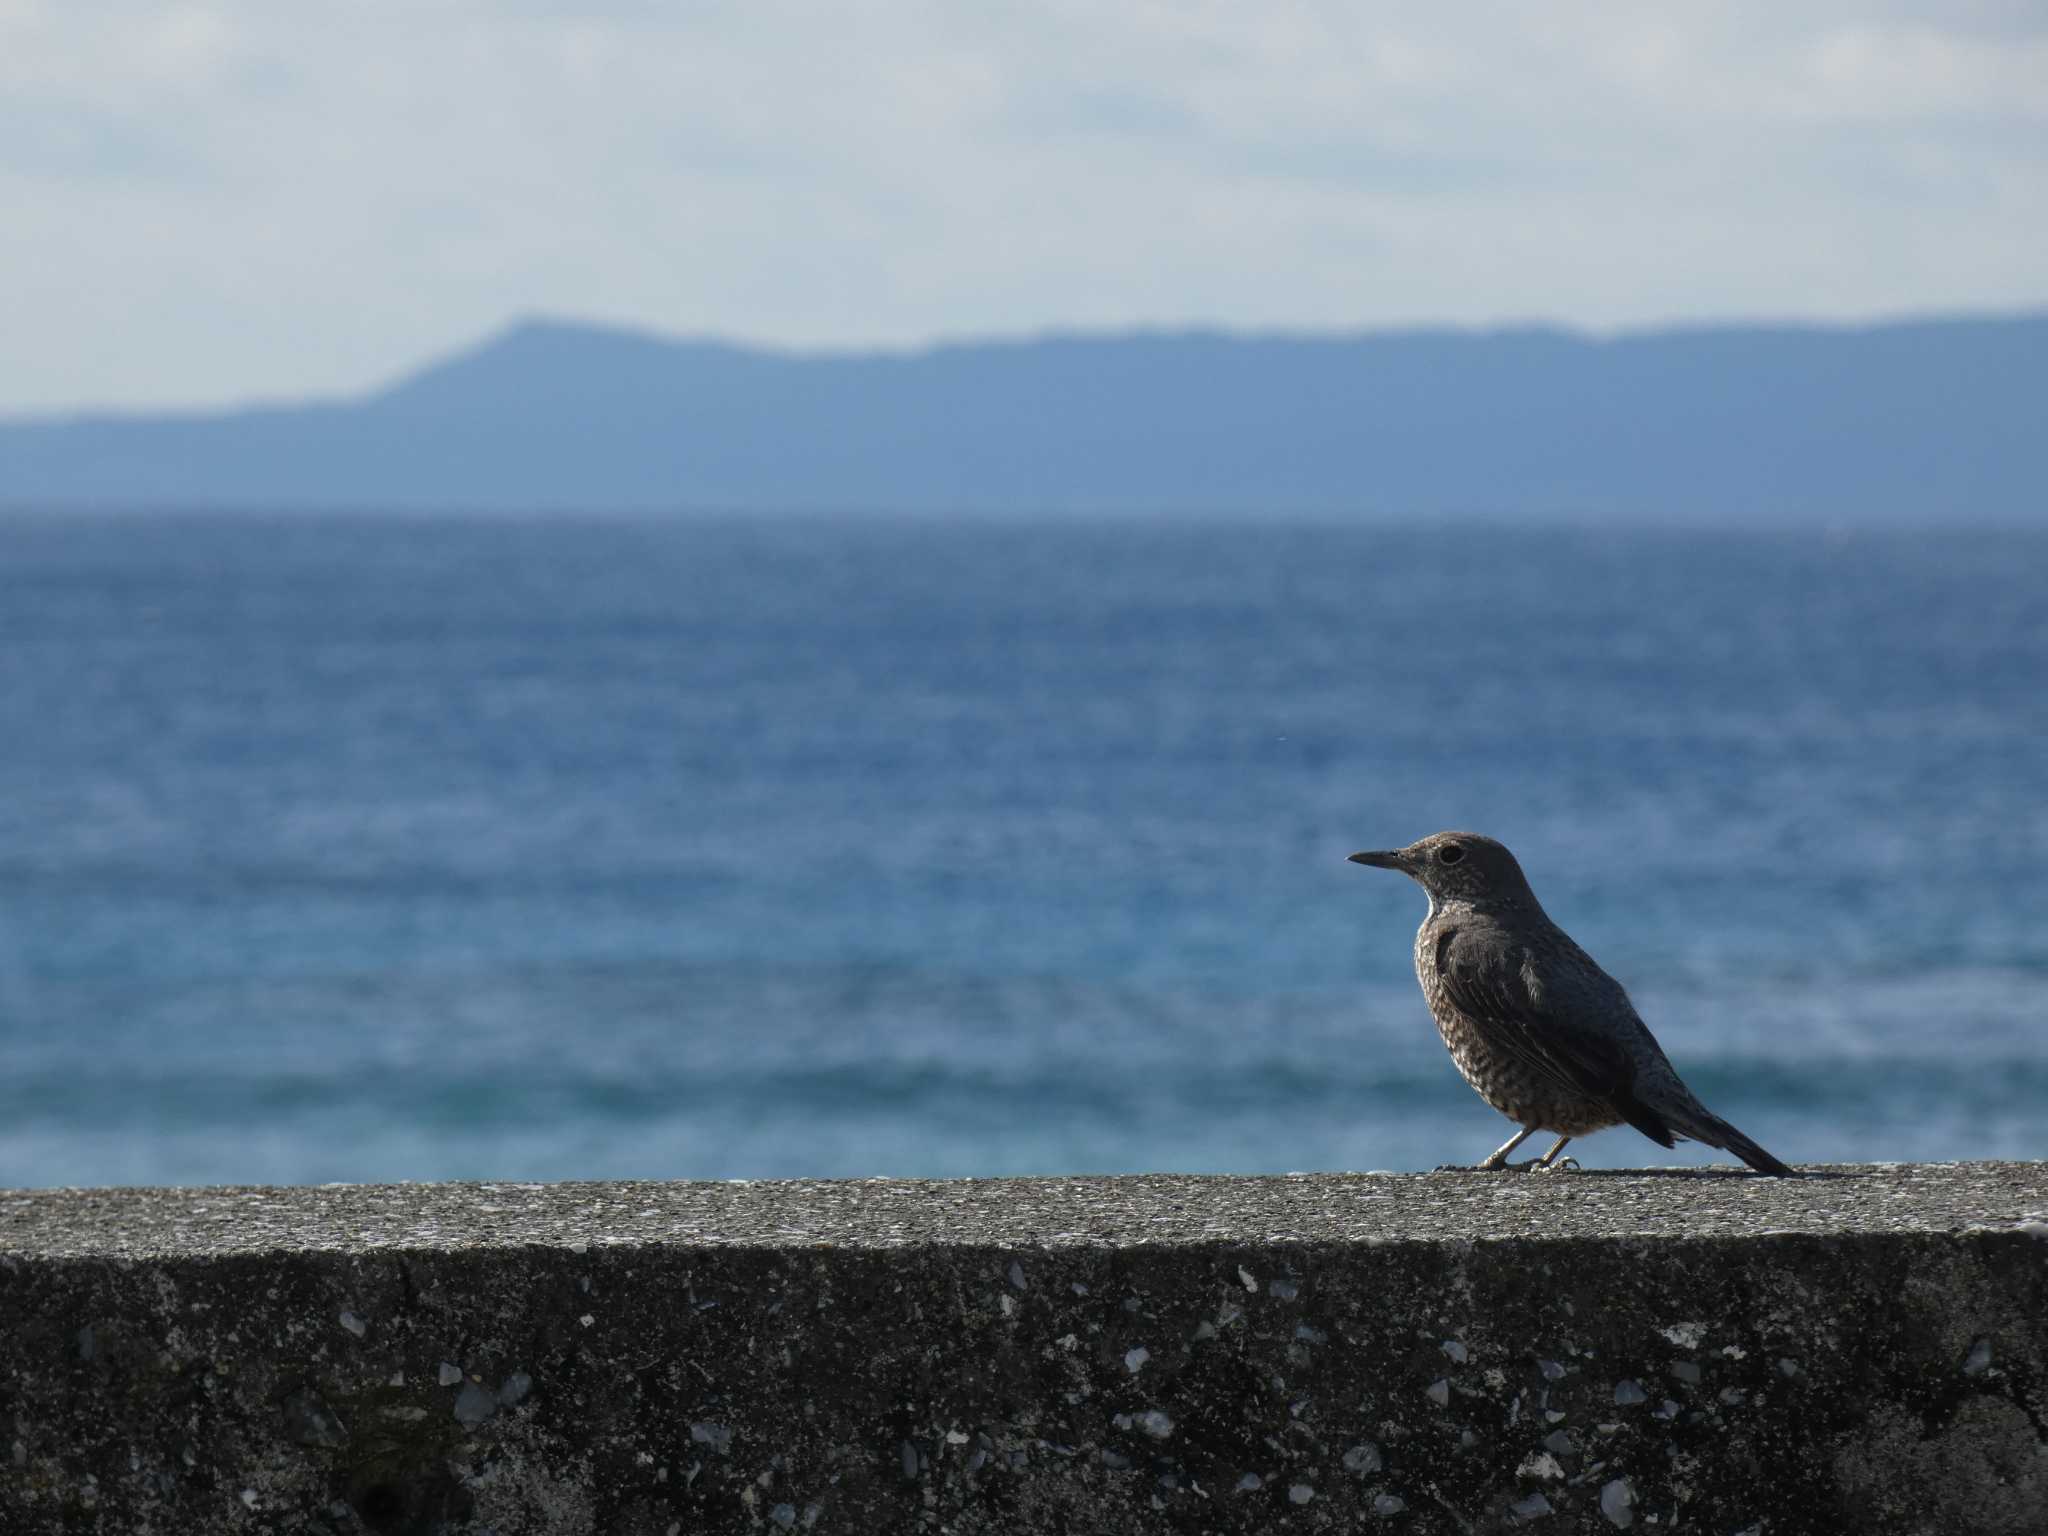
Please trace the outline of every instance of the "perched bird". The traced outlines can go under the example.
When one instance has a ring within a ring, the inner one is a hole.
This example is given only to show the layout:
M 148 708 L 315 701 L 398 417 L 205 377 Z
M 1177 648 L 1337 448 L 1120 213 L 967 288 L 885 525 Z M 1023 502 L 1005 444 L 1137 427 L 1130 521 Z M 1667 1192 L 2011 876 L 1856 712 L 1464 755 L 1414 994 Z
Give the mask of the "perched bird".
M 1705 1107 L 1683 1083 L 1622 988 L 1545 914 L 1511 851 L 1493 839 L 1464 832 L 1441 832 L 1397 850 L 1353 853 L 1350 861 L 1405 873 L 1424 887 L 1430 906 L 1415 940 L 1414 961 L 1426 1002 L 1462 1075 L 1486 1102 L 1523 1128 L 1477 1168 L 1503 1169 L 1511 1152 L 1538 1129 L 1561 1138 L 1534 1166 L 1549 1168 L 1568 1141 L 1625 1122 L 1667 1149 L 1684 1137 L 1733 1153 L 1758 1172 L 1791 1176 L 1794 1171 Z

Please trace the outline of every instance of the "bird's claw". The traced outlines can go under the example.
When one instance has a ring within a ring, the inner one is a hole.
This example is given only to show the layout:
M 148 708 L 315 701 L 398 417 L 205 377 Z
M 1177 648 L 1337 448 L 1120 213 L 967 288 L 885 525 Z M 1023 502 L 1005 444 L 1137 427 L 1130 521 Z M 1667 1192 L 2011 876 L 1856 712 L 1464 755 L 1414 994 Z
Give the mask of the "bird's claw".
M 1533 1165 L 1535 1171 L 1550 1172 L 1581 1171 L 1581 1166 L 1576 1158 L 1568 1156 L 1552 1162 L 1539 1161 Z

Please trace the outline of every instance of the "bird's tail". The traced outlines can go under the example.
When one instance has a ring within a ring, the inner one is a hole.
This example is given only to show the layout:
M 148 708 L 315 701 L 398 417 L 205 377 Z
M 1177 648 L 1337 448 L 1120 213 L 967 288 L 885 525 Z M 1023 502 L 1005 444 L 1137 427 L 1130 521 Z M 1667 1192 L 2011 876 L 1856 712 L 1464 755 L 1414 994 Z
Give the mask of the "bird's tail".
M 1785 1177 L 1797 1177 L 1796 1170 L 1779 1160 L 1732 1125 L 1702 1107 L 1677 1127 L 1697 1141 L 1733 1153 L 1751 1168 L 1761 1173 Z

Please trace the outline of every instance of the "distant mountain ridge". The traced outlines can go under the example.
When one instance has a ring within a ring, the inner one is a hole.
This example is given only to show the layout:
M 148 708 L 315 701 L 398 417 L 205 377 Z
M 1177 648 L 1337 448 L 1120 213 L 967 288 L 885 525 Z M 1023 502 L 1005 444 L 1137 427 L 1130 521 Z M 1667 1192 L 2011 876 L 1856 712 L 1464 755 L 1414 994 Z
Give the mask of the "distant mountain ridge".
M 895 352 L 799 354 L 545 320 L 528 321 L 360 399 L 207 413 L 0 422 L 0 506 L 353 508 L 1305 512 L 1370 516 L 1564 517 L 1635 522 L 2048 522 L 2048 315 L 1910 321 L 1853 327 L 1754 326 L 1655 331 L 1604 339 L 1548 328 L 1273 336 L 1196 332 L 1053 336 Z

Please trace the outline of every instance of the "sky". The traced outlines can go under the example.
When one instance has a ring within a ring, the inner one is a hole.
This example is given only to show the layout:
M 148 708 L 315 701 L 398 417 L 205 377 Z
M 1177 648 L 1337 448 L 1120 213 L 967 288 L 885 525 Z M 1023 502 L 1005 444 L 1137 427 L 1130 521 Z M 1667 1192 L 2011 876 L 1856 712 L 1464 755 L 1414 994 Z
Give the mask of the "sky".
M 189 406 L 360 393 L 523 316 L 543 314 L 815 349 L 1140 326 L 1307 330 L 1542 321 L 1602 330 L 1732 319 L 1851 319 L 2048 306 L 2048 4 L 1943 3 L 1379 6 L 1326 0 L 1122 1 L 724 0 L 0 0 L 0 414 Z

